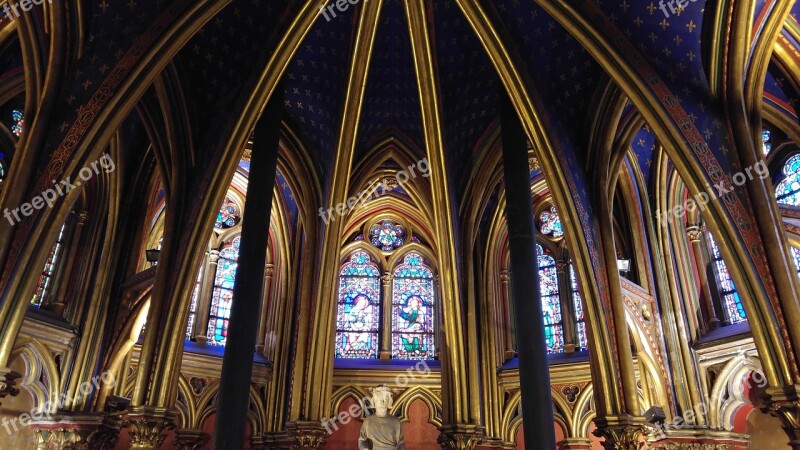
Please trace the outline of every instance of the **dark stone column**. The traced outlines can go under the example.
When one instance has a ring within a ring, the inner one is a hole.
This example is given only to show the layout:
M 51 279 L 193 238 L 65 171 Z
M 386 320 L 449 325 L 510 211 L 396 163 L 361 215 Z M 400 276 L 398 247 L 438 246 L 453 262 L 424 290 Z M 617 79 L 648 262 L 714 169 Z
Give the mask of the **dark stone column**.
M 214 436 L 214 450 L 237 450 L 244 448 L 246 416 L 249 404 L 249 394 L 255 346 L 262 300 L 263 281 L 278 153 L 282 113 L 282 90 L 278 86 L 273 93 L 262 116 L 256 123 L 247 193 L 244 209 L 240 251 L 233 295 L 231 313 L 221 375 L 219 399 Z
M 535 242 L 534 220 L 531 202 L 530 177 L 528 161 L 527 138 L 519 118 L 506 94 L 501 92 L 502 143 L 506 201 L 506 211 L 509 240 L 511 268 L 511 293 L 515 314 L 517 349 L 519 360 L 519 373 L 525 442 L 536 443 L 537 448 L 556 449 L 549 368 L 547 359 Z

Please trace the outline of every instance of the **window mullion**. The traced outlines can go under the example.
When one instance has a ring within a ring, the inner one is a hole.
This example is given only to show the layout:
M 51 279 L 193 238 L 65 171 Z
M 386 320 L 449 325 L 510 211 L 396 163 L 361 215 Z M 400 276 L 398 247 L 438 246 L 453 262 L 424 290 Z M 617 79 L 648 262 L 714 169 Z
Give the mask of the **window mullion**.
M 392 295 L 393 291 L 392 286 L 393 277 L 389 271 L 385 271 L 381 279 L 382 286 L 380 304 L 381 305 L 380 312 L 381 328 L 379 340 L 380 344 L 379 358 L 385 360 L 391 359 L 392 351 L 392 320 L 393 316 L 392 303 Z

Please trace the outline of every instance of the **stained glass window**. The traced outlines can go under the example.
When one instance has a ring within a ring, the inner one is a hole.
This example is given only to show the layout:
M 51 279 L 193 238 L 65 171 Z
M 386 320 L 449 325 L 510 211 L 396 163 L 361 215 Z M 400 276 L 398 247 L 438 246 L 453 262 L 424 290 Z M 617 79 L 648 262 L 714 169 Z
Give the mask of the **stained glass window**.
M 588 341 L 586 329 L 585 316 L 583 309 L 581 297 L 578 286 L 577 277 L 576 277 L 573 264 L 570 264 L 570 276 L 573 302 L 574 304 L 577 327 L 577 347 L 584 349 L 588 349 Z
M 378 344 L 378 337 L 380 326 L 380 273 L 378 267 L 368 253 L 359 250 L 354 252 L 341 268 L 339 282 L 339 294 L 337 312 L 337 325 L 335 349 L 335 357 L 340 358 L 377 358 Z
M 16 137 L 20 137 L 24 130 L 24 115 L 21 111 L 17 110 L 12 110 L 12 117 L 13 123 L 11 127 L 12 132 Z
M 545 329 L 545 339 L 548 353 L 559 353 L 564 351 L 564 342 L 562 316 L 559 294 L 558 277 L 554 258 L 550 255 L 549 250 L 545 250 L 540 244 L 536 244 L 539 273 L 540 289 Z
M 409 252 L 403 259 L 402 263 L 393 272 L 392 325 L 392 358 L 397 359 L 433 359 L 435 355 L 434 336 L 434 289 L 433 274 L 428 264 L 420 254 L 415 252 Z
M 800 206 L 800 153 L 791 157 L 784 165 L 782 170 L 784 177 L 775 189 L 777 202 L 783 204 Z
M 31 304 L 36 307 L 41 307 L 49 291 L 52 287 L 52 281 L 56 266 L 60 258 L 63 245 L 64 230 L 67 224 L 63 224 L 60 230 L 56 241 L 52 247 L 42 272 L 38 281 L 32 297 Z
M 389 220 L 385 220 L 375 224 L 370 228 L 370 239 L 373 245 L 385 251 L 390 251 L 399 247 L 405 243 L 405 230 L 401 225 Z
M 240 237 L 236 237 L 227 243 L 220 251 L 214 280 L 209 317 L 207 338 L 210 345 L 224 345 L 226 341 L 231 309 L 239 253 Z
M 795 247 L 791 247 L 791 250 L 794 263 L 798 274 L 800 274 L 800 249 L 799 249 Z
M 771 132 L 768 130 L 763 130 L 761 138 L 762 138 L 762 147 L 763 155 L 766 156 L 769 154 L 772 149 L 771 138 Z
M 555 206 L 551 206 L 550 209 L 542 212 L 539 217 L 540 225 L 540 230 L 542 234 L 557 238 L 563 236 L 563 227 L 556 209 Z
M 199 270 L 197 276 L 196 283 L 193 290 L 187 322 L 186 333 L 186 339 L 189 340 L 193 338 L 194 328 L 196 317 L 197 304 L 199 292 L 202 270 Z
M 240 220 L 240 215 L 238 207 L 230 198 L 226 198 L 225 201 L 219 211 L 214 226 L 219 229 L 227 229 L 236 226 Z
M 710 233 L 706 233 L 709 246 L 711 251 L 712 263 L 717 279 L 720 297 L 729 323 L 733 324 L 746 321 L 746 317 L 744 309 L 733 281 L 727 266 L 713 237 Z

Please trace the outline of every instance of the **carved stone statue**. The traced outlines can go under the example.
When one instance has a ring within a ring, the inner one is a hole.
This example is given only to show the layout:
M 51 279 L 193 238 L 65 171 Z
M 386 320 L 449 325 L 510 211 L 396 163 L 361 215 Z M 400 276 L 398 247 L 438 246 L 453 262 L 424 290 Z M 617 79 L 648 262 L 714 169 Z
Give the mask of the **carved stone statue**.
M 385 386 L 381 386 L 373 390 L 372 405 L 375 410 L 374 414 L 366 417 L 362 425 L 359 438 L 359 450 L 404 450 L 404 443 L 401 420 L 393 415 L 389 414 L 389 410 L 392 406 L 393 401 L 391 391 Z

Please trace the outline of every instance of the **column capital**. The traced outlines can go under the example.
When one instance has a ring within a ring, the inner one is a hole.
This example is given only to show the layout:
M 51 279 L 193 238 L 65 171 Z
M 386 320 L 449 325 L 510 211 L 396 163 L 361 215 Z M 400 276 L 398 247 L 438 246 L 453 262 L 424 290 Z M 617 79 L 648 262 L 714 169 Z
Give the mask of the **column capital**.
M 386 286 L 390 285 L 392 280 L 392 276 L 390 272 L 386 270 L 381 276 L 381 281 L 384 286 Z
M 21 392 L 15 386 L 15 379 L 22 377 L 10 369 L 6 367 L 0 367 L 0 399 L 1 399 L 10 395 L 15 396 Z
M 693 225 L 686 228 L 686 231 L 690 241 L 693 242 L 699 242 L 707 228 L 702 224 L 697 225 Z
M 125 420 L 124 424 L 129 430 L 131 445 L 131 450 L 158 450 L 161 446 L 166 437 L 166 431 L 175 428 L 176 412 L 165 408 L 145 406 L 132 407 L 125 416 Z
M 208 434 L 199 429 L 178 429 L 175 434 L 177 434 L 173 443 L 177 450 L 197 450 L 201 449 L 209 438 Z
M 641 450 L 646 443 L 641 439 L 646 433 L 646 427 L 642 418 L 631 416 L 619 416 L 617 417 L 608 417 L 595 419 L 596 429 L 592 432 L 596 437 L 604 438 L 604 442 L 601 443 L 605 450 Z
M 271 277 L 274 275 L 274 271 L 275 269 L 273 264 L 269 263 L 268 263 L 266 264 L 265 265 L 264 274 L 265 278 L 267 277 Z
M 287 430 L 293 441 L 292 448 L 298 450 L 319 450 L 324 448 L 328 435 L 321 423 L 313 421 L 293 421 L 287 423 Z
M 555 261 L 556 271 L 559 274 L 565 274 L 569 266 L 569 259 L 559 259 Z
M 441 446 L 443 450 L 474 450 L 476 446 L 486 440 L 485 427 L 472 424 L 447 424 L 439 428 L 440 434 L 437 441 Z
M 219 258 L 220 258 L 220 251 L 218 250 L 211 250 L 208 252 L 209 262 L 211 264 L 215 264 L 217 263 Z
M 499 274 L 501 283 L 508 283 L 510 279 L 510 273 L 508 269 L 501 269 Z
M 78 225 L 84 225 L 88 220 L 88 211 L 86 210 L 82 210 L 77 213 L 77 221 Z
M 776 417 L 781 421 L 782 428 L 789 438 L 789 445 L 794 449 L 800 449 L 800 385 L 797 384 L 780 388 L 770 388 L 763 394 L 759 400 L 759 407 L 761 411 Z
M 117 416 L 103 413 L 88 413 L 67 412 L 30 423 L 30 429 L 34 432 L 37 448 L 55 448 L 86 449 L 90 448 L 98 450 L 114 448 L 118 440 L 121 427 L 121 421 Z

